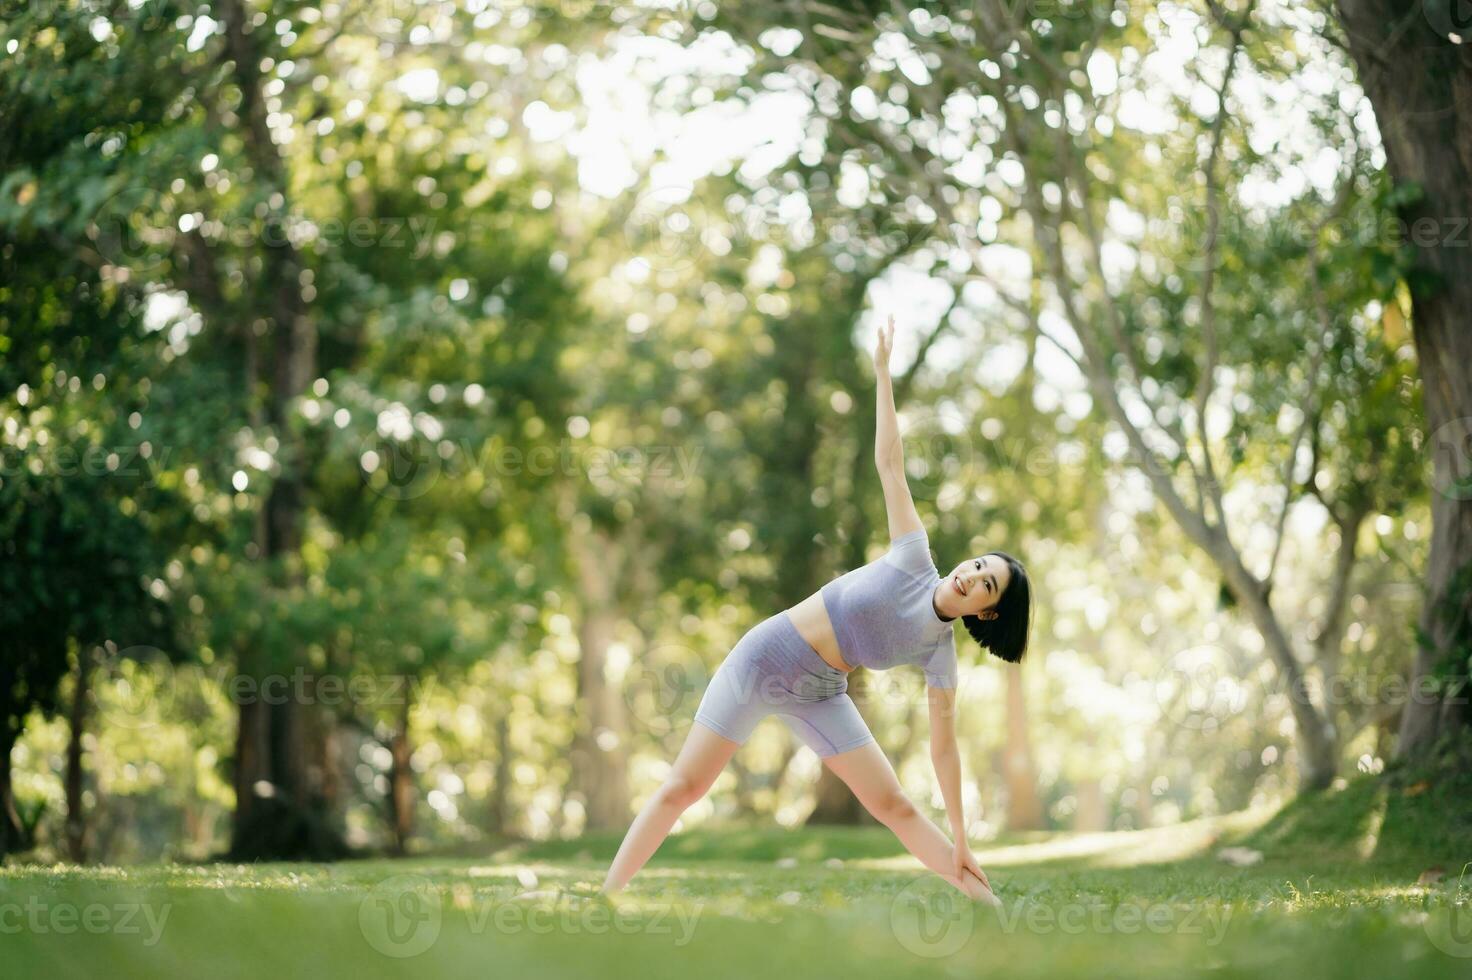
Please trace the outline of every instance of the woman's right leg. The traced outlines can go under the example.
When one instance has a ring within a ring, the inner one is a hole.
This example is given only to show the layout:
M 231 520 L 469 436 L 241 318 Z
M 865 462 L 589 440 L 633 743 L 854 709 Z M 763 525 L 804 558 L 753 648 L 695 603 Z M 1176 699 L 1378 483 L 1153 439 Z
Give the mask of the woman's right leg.
M 973 899 L 997 902 L 989 888 L 968 869 L 959 879 L 955 876 L 952 865 L 953 844 L 930 819 L 919 812 L 903 791 L 891 765 L 877 743 L 871 741 L 860 747 L 824 758 L 824 763 L 845 782 L 871 814 L 894 833 L 905 847 L 926 866 Z
M 669 774 L 632 823 L 607 873 L 602 892 L 609 893 L 621 889 L 643 866 L 655 852 L 682 813 L 707 792 L 726 764 L 740 747 L 738 742 L 722 737 L 697 721 L 693 725 Z

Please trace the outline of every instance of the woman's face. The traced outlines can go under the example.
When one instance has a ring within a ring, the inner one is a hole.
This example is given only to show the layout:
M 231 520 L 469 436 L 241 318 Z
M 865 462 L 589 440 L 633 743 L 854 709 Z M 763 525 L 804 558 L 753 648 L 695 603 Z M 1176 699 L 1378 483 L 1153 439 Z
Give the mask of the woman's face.
M 993 608 L 1010 583 L 1011 570 L 1006 561 L 994 554 L 986 554 L 963 561 L 952 570 L 942 588 L 947 594 L 947 604 L 958 616 L 975 615 L 982 619 L 996 618 Z

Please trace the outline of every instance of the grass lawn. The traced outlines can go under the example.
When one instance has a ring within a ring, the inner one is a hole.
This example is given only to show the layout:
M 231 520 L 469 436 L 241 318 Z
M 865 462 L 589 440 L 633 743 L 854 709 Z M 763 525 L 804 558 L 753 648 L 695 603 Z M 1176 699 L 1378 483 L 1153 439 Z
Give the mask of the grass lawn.
M 999 910 L 972 905 L 919 867 L 882 828 L 787 831 L 769 827 L 704 829 L 673 837 L 627 891 L 608 905 L 568 890 L 598 883 L 618 840 L 611 836 L 501 848 L 475 858 L 428 858 L 315 864 L 160 866 L 120 869 L 13 865 L 0 870 L 0 977 L 347 977 L 740 977 L 746 980 L 924 975 L 985 976 L 1252 976 L 1279 971 L 1289 977 L 1472 977 L 1472 865 L 1472 819 L 1464 786 L 1393 788 L 1381 780 L 1362 780 L 1337 793 L 1297 801 L 1278 814 L 1244 814 L 1129 834 L 1012 836 L 977 850 L 1005 905 Z M 1261 863 L 1236 868 L 1216 856 L 1234 844 L 1262 852 Z M 1446 869 L 1439 882 L 1417 884 L 1432 866 Z

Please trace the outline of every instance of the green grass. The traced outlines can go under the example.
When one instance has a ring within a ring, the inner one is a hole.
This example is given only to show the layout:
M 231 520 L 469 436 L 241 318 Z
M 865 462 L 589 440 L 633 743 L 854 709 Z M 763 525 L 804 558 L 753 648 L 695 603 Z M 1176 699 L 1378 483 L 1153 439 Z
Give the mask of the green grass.
M 629 889 L 610 905 L 561 890 L 596 884 L 619 839 L 612 835 L 503 848 L 480 857 L 358 861 L 330 865 L 160 866 L 127 869 L 14 866 L 0 870 L 0 977 L 429 977 L 740 977 L 755 980 L 951 975 L 962 977 L 1254 976 L 1272 971 L 1294 977 L 1472 977 L 1472 877 L 1467 786 L 1430 786 L 1410 794 L 1381 780 L 1363 780 L 1339 792 L 1299 799 L 1276 815 L 1247 814 L 1128 834 L 1012 836 L 977 851 L 1005 904 L 1001 911 L 971 906 L 907 857 L 883 828 L 785 831 L 771 827 L 704 829 L 673 837 Z M 1260 849 L 1263 862 L 1237 869 L 1215 857 L 1228 844 Z M 1447 871 L 1437 884 L 1419 885 L 1417 876 L 1434 865 Z

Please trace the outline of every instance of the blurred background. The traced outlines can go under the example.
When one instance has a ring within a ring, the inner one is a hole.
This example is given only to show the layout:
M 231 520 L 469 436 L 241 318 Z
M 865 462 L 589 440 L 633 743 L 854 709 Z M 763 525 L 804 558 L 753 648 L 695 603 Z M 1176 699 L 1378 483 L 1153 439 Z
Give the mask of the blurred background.
M 1020 669 L 988 657 L 959 629 L 967 812 L 978 840 L 1010 830 L 1131 830 L 1257 807 L 1377 771 L 1465 723 L 1466 619 L 1429 612 L 1467 594 L 1455 540 L 1429 565 L 1434 515 L 1461 513 L 1472 428 L 1451 398 L 1423 417 L 1423 367 L 1438 294 L 1416 265 L 1436 249 L 1468 263 L 1465 215 L 1389 172 L 1376 112 L 1357 75 L 1368 43 L 1332 5 L 1281 3 L 872 4 L 447 0 L 34 0 L 0 4 L 0 855 L 103 862 L 481 851 L 498 840 L 620 833 L 678 751 L 708 678 L 744 631 L 888 547 L 873 451 L 872 338 L 884 315 L 900 324 L 894 367 L 912 489 L 940 567 L 997 547 L 1029 565 L 1037 607 L 1031 651 Z M 868 818 L 782 725 L 768 721 L 683 823 L 855 823 Z M 919 671 L 853 676 L 860 708 L 914 798 L 937 809 Z M 1433 16 L 1401 36 L 1450 49 Z M 1439 220 L 1426 242 L 1414 237 L 1417 214 Z

